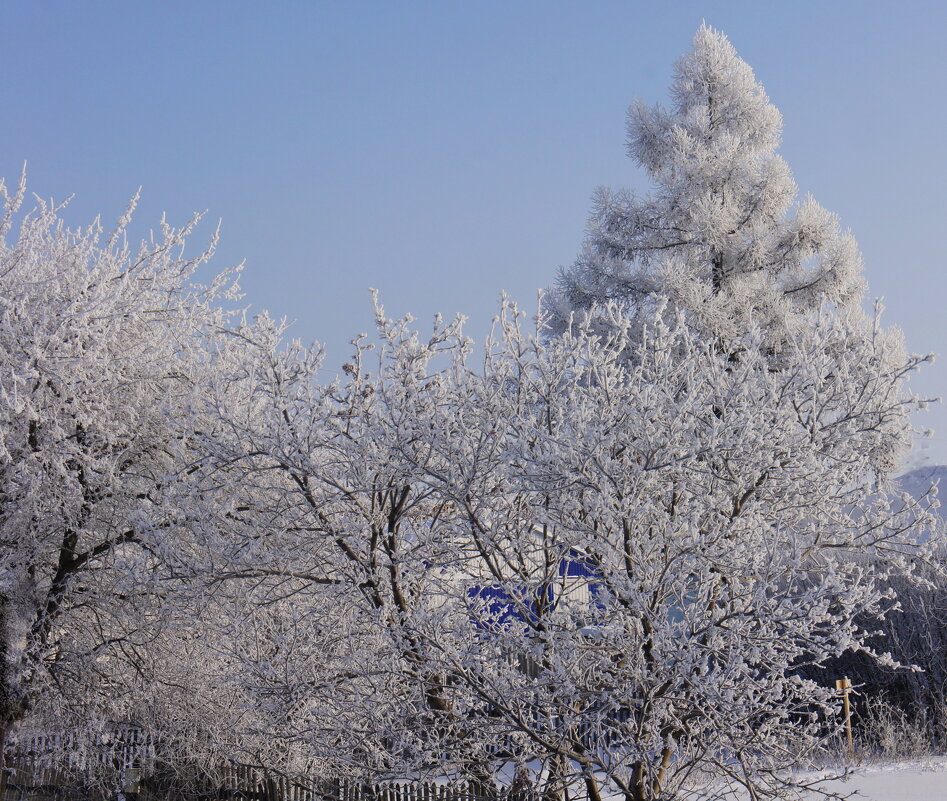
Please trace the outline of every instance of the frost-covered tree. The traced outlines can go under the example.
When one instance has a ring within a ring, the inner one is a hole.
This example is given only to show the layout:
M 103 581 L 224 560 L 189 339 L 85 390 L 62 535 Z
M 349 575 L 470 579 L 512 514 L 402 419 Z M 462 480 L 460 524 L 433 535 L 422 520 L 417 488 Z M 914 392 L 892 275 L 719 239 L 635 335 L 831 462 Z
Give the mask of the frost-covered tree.
M 65 721 L 67 707 L 77 708 L 94 692 L 103 700 L 120 693 L 108 683 L 134 667 L 154 639 L 160 620 L 141 593 L 157 593 L 154 543 L 182 534 L 180 514 L 165 501 L 186 456 L 194 427 L 193 401 L 208 365 L 206 341 L 227 319 L 216 303 L 231 284 L 224 275 L 202 288 L 189 283 L 210 252 L 191 257 L 182 252 L 192 225 L 178 230 L 163 222 L 158 236 L 137 249 L 128 246 L 124 234 L 132 209 L 106 238 L 97 221 L 84 230 L 67 230 L 56 206 L 40 202 L 32 212 L 18 215 L 26 184 L 11 196 L 1 187 L 6 209 L 0 227 L 0 618 L 4 626 L 0 640 L 0 750 L 8 731 L 28 714 L 46 711 L 48 720 Z
M 527 758 L 539 756 L 547 768 L 540 780 L 581 778 L 591 798 L 619 791 L 628 799 L 674 798 L 702 773 L 717 777 L 716 791 L 742 784 L 757 798 L 792 795 L 794 778 L 788 769 L 818 752 L 836 701 L 828 689 L 800 679 L 798 669 L 849 651 L 868 653 L 862 622 L 888 608 L 888 571 L 913 571 L 901 555 L 918 552 L 911 532 L 926 519 L 923 509 L 868 491 L 877 485 L 876 452 L 896 448 L 914 404 L 904 393 L 901 375 L 920 361 L 903 355 L 898 338 L 858 315 L 819 318 L 784 353 L 791 369 L 773 371 L 763 333 L 755 328 L 735 339 L 741 355 L 735 360 L 693 332 L 681 317 L 635 331 L 614 307 L 607 309 L 615 339 L 602 343 L 580 327 L 540 347 L 508 322 L 503 346 L 492 352 L 465 419 L 478 421 L 470 432 L 444 432 L 446 491 L 458 500 L 480 485 L 488 491 L 467 509 L 489 581 L 524 599 L 517 625 L 500 626 L 487 643 L 473 641 L 451 664 L 477 694 L 488 698 Z M 535 673 L 512 669 L 496 655 L 503 651 L 529 656 Z M 496 463 L 482 459 L 486 429 Z
M 789 769 L 817 752 L 832 729 L 836 698 L 802 672 L 848 652 L 878 660 L 863 624 L 890 609 L 889 575 L 909 576 L 926 554 L 914 532 L 928 521 L 923 506 L 893 497 L 886 477 L 909 441 L 913 399 L 904 378 L 924 359 L 905 355 L 899 335 L 862 314 L 858 251 L 832 218 L 809 200 L 793 209 L 794 187 L 775 149 L 779 117 L 723 37 L 704 27 L 678 70 L 675 113 L 637 109 L 632 116 L 632 149 L 660 186 L 650 200 L 604 196 L 585 254 L 550 300 L 557 336 L 548 336 L 545 317 L 531 333 L 513 308 L 505 307 L 481 365 L 475 365 L 459 324 L 437 323 L 430 339 L 379 312 L 377 360 L 362 339 L 339 380 L 320 382 L 321 349 L 282 342 L 283 328 L 264 316 L 215 339 L 202 392 L 186 409 L 202 423 L 187 440 L 187 480 L 175 486 L 175 507 L 189 534 L 184 541 L 152 536 L 149 543 L 164 572 L 190 584 L 184 598 L 221 637 L 187 642 L 195 654 L 213 654 L 185 682 L 225 700 L 226 727 L 193 726 L 190 740 L 209 771 L 231 759 L 292 774 L 315 771 L 364 779 L 437 775 L 535 784 L 552 801 L 576 790 L 595 801 L 617 792 L 629 801 L 670 800 L 709 776 L 704 795 L 724 797 L 741 786 L 757 799 L 791 796 L 801 788 Z
M 723 343 L 746 330 L 751 319 L 766 332 L 767 344 L 778 349 L 796 330 L 800 315 L 828 302 L 842 309 L 857 306 L 862 297 L 861 259 L 854 239 L 840 228 L 837 218 L 809 197 L 796 203 L 797 189 L 785 161 L 777 154 L 782 120 L 748 65 L 740 59 L 724 35 L 703 25 L 694 37 L 693 48 L 676 65 L 670 109 L 635 103 L 628 113 L 628 154 L 647 172 L 656 187 L 648 197 L 600 188 L 596 193 L 586 242 L 575 264 L 561 272 L 557 286 L 546 298 L 554 329 L 563 331 L 572 312 L 588 312 L 597 304 L 614 300 L 639 328 L 651 318 L 656 304 L 668 299 L 671 308 L 685 311 L 690 325 Z
M 234 508 L 201 528 L 212 543 L 223 532 L 229 547 L 207 547 L 215 583 L 248 582 L 258 601 L 245 607 L 258 641 L 233 640 L 243 689 L 277 738 L 365 778 L 437 772 L 488 779 L 506 762 L 515 762 L 518 787 L 532 780 L 551 799 L 576 788 L 593 800 L 618 792 L 630 801 L 672 798 L 709 776 L 705 794 L 724 796 L 740 785 L 756 798 L 790 797 L 801 789 L 789 768 L 817 753 L 832 729 L 836 698 L 801 672 L 847 652 L 875 659 L 864 624 L 892 607 L 889 575 L 909 575 L 926 555 L 914 535 L 929 520 L 919 504 L 893 497 L 886 478 L 909 443 L 914 400 L 905 390 L 904 377 L 924 359 L 906 356 L 899 335 L 861 312 L 860 260 L 853 240 L 811 200 L 794 207 L 795 187 L 777 155 L 779 117 L 723 36 L 703 27 L 678 69 L 674 112 L 632 110 L 631 149 L 659 184 L 650 200 L 603 194 L 584 255 L 547 302 L 557 336 L 523 331 L 515 312 L 501 313 L 500 334 L 477 369 L 457 328 L 440 326 L 429 341 L 379 313 L 380 360 L 371 371 L 361 347 L 342 382 L 318 385 L 319 349 L 280 348 L 278 331 L 265 323 L 239 331 L 237 351 L 251 342 L 252 358 L 233 358 L 207 413 L 220 415 L 200 474 L 232 495 Z
M 304 772 L 307 764 L 319 765 L 319 774 L 366 778 L 446 770 L 445 754 L 453 768 L 474 778 L 485 777 L 484 742 L 447 694 L 446 677 L 432 658 L 433 644 L 420 622 L 444 607 L 442 572 L 463 558 L 459 533 L 443 497 L 427 486 L 433 471 L 420 456 L 404 452 L 437 417 L 457 410 L 451 383 L 428 365 L 444 355 L 458 366 L 467 349 L 455 324 L 442 326 L 424 343 L 405 326 L 385 326 L 379 371 L 370 370 L 368 345 L 360 342 L 341 382 L 320 383 L 321 350 L 281 341 L 282 328 L 263 317 L 238 329 L 220 353 L 221 366 L 206 397 L 206 414 L 219 416 L 196 477 L 209 492 L 224 494 L 230 502 L 193 527 L 202 548 L 181 561 L 179 571 L 191 570 L 216 598 L 227 598 L 237 612 L 221 642 L 235 668 L 231 682 L 253 711 L 240 725 L 247 748 L 238 757 L 247 760 L 254 747 L 274 753 L 273 767 L 286 773 Z
M 281 769 L 310 763 L 368 780 L 413 775 L 474 775 L 486 785 L 510 761 L 551 799 L 578 791 L 595 800 L 617 792 L 630 801 L 670 798 L 710 775 L 709 796 L 743 785 L 763 799 L 797 791 L 790 768 L 816 754 L 833 728 L 834 693 L 800 676 L 800 669 L 851 651 L 872 657 L 861 622 L 889 609 L 888 575 L 914 569 L 905 555 L 924 557 L 912 537 L 925 512 L 878 492 L 877 452 L 898 449 L 916 403 L 904 392 L 904 376 L 922 360 L 904 356 L 899 337 L 859 314 L 820 316 L 784 350 L 785 369 L 773 370 L 764 333 L 756 327 L 733 339 L 738 349 L 724 354 L 678 315 L 637 329 L 612 305 L 608 340 L 589 321 L 545 342 L 508 308 L 482 365 L 475 366 L 456 326 L 441 327 L 428 341 L 379 313 L 380 360 L 372 371 L 362 349 L 340 383 L 318 384 L 319 350 L 281 346 L 269 323 L 243 329 L 235 343 L 254 342 L 255 359 L 236 358 L 208 400 L 222 417 L 201 468 L 203 479 L 232 498 L 232 506 L 202 523 L 209 588 L 233 595 L 242 611 L 228 637 L 234 685 L 255 712 L 244 720 L 247 741 L 286 743 L 294 756 Z
M 662 359 L 680 371 L 680 384 L 659 371 L 647 396 L 629 389 L 599 397 L 607 372 L 590 372 L 573 406 L 595 397 L 605 426 L 576 473 L 568 529 L 587 528 L 588 559 L 602 568 L 600 615 L 616 634 L 631 620 L 638 620 L 638 652 L 612 653 L 613 664 L 638 670 L 638 686 L 612 687 L 600 703 L 633 698 L 621 714 L 637 726 L 639 757 L 621 781 L 630 798 L 661 798 L 690 767 L 708 763 L 761 796 L 780 792 L 779 749 L 790 766 L 814 741 L 801 712 L 830 706 L 829 696 L 793 673 L 847 651 L 866 654 L 863 624 L 885 609 L 878 594 L 847 622 L 833 616 L 844 608 L 831 595 L 880 589 L 887 566 L 913 571 L 900 557 L 916 549 L 909 531 L 929 519 L 914 501 L 890 502 L 888 478 L 908 446 L 911 430 L 902 370 L 921 361 L 905 356 L 896 331 L 886 331 L 861 312 L 863 285 L 858 247 L 833 216 L 809 199 L 796 203 L 796 188 L 777 150 L 781 117 L 724 36 L 703 25 L 676 70 L 671 110 L 634 105 L 629 114 L 629 152 L 657 185 L 650 197 L 599 190 L 584 250 L 545 301 L 555 335 L 586 326 L 618 345 L 635 369 L 652 368 Z M 621 424 L 606 412 L 614 396 L 628 404 L 627 415 L 644 435 L 651 423 L 665 429 L 628 463 L 628 443 L 613 448 Z M 596 546 L 611 552 L 641 596 L 635 601 L 611 590 L 607 564 L 593 556 Z M 653 604 L 668 599 L 657 617 L 675 657 L 656 660 Z M 652 443 L 671 440 L 689 419 L 696 423 L 679 446 L 655 460 Z M 697 489 L 695 516 L 680 529 L 682 488 Z M 724 550 L 702 563 L 720 545 L 750 571 L 734 582 Z M 727 390 L 698 398 L 688 373 Z M 667 473 L 640 494 L 628 488 L 653 470 Z M 701 685 L 713 694 L 729 686 L 714 702 L 708 695 L 684 712 Z M 667 386 L 675 386 L 668 407 L 652 412 Z M 708 360 L 691 373 L 697 342 Z M 655 570 L 637 559 L 639 552 L 656 556 Z M 660 702 L 679 668 L 682 683 Z M 627 515 L 604 523 L 632 497 Z M 611 739 L 605 760 L 622 759 Z M 780 617 L 791 606 L 798 630 Z M 703 438 L 728 431 L 716 446 Z M 626 539 L 615 551 L 608 541 L 619 535 Z M 625 610 L 610 619 L 609 602 Z M 708 637 L 726 647 L 707 651 Z

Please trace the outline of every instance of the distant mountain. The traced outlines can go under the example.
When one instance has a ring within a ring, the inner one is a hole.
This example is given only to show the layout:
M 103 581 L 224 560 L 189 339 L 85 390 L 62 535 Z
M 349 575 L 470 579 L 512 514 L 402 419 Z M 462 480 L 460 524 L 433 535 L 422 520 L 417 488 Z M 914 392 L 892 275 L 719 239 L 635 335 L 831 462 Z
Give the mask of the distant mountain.
M 947 521 L 947 465 L 927 465 L 914 469 L 895 479 L 902 489 L 916 499 L 923 497 L 930 489 L 933 484 L 938 484 L 938 499 L 942 505 L 935 511 L 942 521 Z M 928 531 L 920 534 L 919 541 L 927 541 Z
M 897 481 L 901 488 L 916 499 L 922 497 L 935 483 L 939 483 L 939 496 L 942 504 L 947 504 L 947 465 L 926 465 L 910 471 L 899 477 Z M 938 511 L 944 518 L 946 509 L 943 505 Z

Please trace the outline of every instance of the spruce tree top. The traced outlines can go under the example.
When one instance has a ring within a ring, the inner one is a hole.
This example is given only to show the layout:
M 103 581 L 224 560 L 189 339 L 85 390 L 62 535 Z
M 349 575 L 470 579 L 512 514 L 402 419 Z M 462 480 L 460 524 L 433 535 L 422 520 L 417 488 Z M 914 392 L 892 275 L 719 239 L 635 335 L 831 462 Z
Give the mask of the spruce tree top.
M 725 342 L 755 322 L 763 328 L 772 347 L 779 348 L 807 312 L 828 303 L 838 309 L 857 309 L 864 291 L 861 260 L 854 237 L 840 229 L 837 218 L 809 197 L 797 203 L 797 190 L 787 165 L 775 151 L 780 141 L 781 115 L 724 35 L 703 24 L 694 37 L 692 49 L 676 65 L 670 110 L 635 102 L 628 112 L 628 153 L 651 177 L 656 187 L 650 196 L 640 198 L 628 191 L 597 189 L 586 241 L 575 264 L 560 272 L 558 283 L 544 301 L 554 331 L 562 330 L 573 313 L 584 313 L 606 301 L 615 301 L 640 325 L 651 319 L 659 302 L 684 311 L 692 325 L 710 338 Z

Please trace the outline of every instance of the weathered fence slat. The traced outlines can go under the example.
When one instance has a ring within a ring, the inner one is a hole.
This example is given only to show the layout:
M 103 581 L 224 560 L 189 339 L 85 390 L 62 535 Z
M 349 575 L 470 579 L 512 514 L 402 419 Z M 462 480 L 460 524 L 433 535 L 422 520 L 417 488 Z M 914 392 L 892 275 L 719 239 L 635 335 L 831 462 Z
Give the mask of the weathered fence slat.
M 37 736 L 24 743 L 19 753 L 11 754 L 6 763 L 9 771 L 5 796 L 0 801 L 87 801 L 89 794 L 81 795 L 85 777 L 93 768 L 97 773 L 103 768 L 115 770 L 115 792 L 119 791 L 129 770 L 142 769 L 142 776 L 147 776 L 146 763 L 153 755 L 153 745 L 142 730 L 130 730 L 106 743 L 99 753 L 79 748 L 70 735 Z M 247 765 L 232 763 L 221 767 L 216 772 L 222 797 L 245 797 L 254 801 L 485 801 L 484 788 L 468 780 L 440 782 L 429 779 L 410 781 L 387 781 L 376 786 L 347 778 L 330 779 L 276 774 Z M 163 801 L 145 795 L 142 801 Z M 54 753 L 61 761 L 53 763 Z M 102 801 L 115 797 L 106 795 Z

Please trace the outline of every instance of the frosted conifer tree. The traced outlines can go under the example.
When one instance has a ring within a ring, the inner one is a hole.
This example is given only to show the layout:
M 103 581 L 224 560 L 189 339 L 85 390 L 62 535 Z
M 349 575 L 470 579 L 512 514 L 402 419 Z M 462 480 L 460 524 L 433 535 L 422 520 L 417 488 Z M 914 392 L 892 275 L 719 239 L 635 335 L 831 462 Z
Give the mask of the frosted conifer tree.
M 797 203 L 797 189 L 785 161 L 776 153 L 781 131 L 781 115 L 724 35 L 705 25 L 698 30 L 691 50 L 676 65 L 671 109 L 635 102 L 628 114 L 628 153 L 655 182 L 655 191 L 648 197 L 601 188 L 596 191 L 587 239 L 575 264 L 560 273 L 558 285 L 545 301 L 555 331 L 565 329 L 570 313 L 587 311 L 607 301 L 615 301 L 640 325 L 651 318 L 659 296 L 688 314 L 690 324 L 707 336 L 726 341 L 747 328 L 751 318 L 766 331 L 770 346 L 778 347 L 790 334 L 801 313 L 828 302 L 841 309 L 857 307 L 862 295 L 861 260 L 854 238 L 840 228 L 837 218 L 809 197 Z

